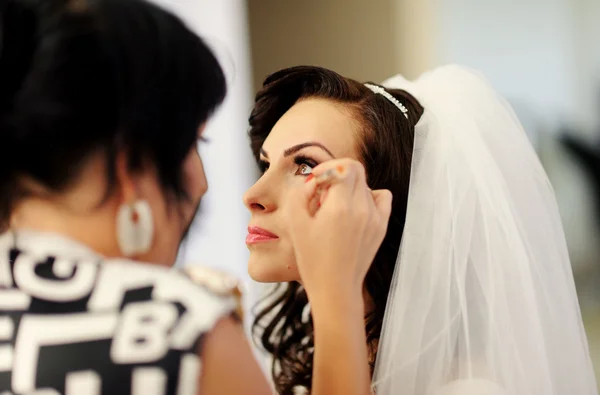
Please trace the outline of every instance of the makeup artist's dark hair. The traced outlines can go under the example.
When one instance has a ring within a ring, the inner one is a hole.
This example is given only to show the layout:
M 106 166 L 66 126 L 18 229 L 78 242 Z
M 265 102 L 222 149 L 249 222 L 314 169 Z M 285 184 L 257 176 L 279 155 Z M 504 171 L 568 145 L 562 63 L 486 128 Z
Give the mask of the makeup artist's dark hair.
M 388 294 L 405 221 L 415 126 L 424 110 L 414 97 L 402 90 L 387 90 L 408 109 L 408 120 L 397 107 L 381 95 L 375 94 L 360 83 L 323 68 L 307 66 L 299 66 L 276 72 L 267 78 L 256 96 L 254 107 L 249 120 L 250 126 L 249 134 L 254 155 L 258 162 L 260 149 L 271 130 L 280 117 L 298 101 L 307 98 L 323 98 L 346 106 L 361 126 L 361 136 L 357 142 L 362 162 L 365 166 L 369 185 L 373 189 L 389 189 L 393 194 L 392 212 L 386 236 L 366 277 L 365 287 L 373 303 L 373 310 L 368 313 L 366 319 L 367 342 L 373 357 L 370 363 L 373 369 Z M 312 318 L 303 319 L 303 314 L 308 302 L 305 291 L 298 282 L 279 285 L 257 316 L 253 326 L 253 335 L 273 357 L 272 375 L 279 394 L 293 394 L 295 387 L 311 388 L 312 368 L 314 345 Z
M 226 91 L 225 78 L 217 59 L 201 39 L 172 14 L 143 0 L 2 0 L 0 7 L 0 229 L 5 226 L 14 205 L 26 192 L 18 181 L 23 177 L 33 179 L 52 192 L 60 192 L 76 179 L 82 163 L 95 152 L 103 152 L 109 157 L 107 169 L 111 187 L 114 183 L 114 159 L 117 151 L 126 150 L 131 170 L 139 170 L 148 164 L 155 166 L 164 190 L 172 192 L 179 198 L 186 196 L 181 163 L 197 140 L 199 127 L 223 101 Z

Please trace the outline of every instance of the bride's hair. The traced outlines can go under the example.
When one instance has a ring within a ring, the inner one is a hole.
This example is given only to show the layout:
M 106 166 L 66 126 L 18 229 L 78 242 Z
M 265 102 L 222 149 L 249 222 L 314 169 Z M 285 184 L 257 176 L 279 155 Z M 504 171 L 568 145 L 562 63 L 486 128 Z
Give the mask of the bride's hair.
M 280 117 L 298 101 L 307 98 L 324 98 L 348 107 L 349 113 L 362 127 L 358 146 L 362 162 L 366 169 L 368 185 L 373 189 L 389 189 L 393 194 L 392 212 L 386 236 L 365 279 L 365 288 L 372 302 L 372 308 L 365 317 L 367 340 L 371 357 L 370 364 L 373 369 L 387 298 L 405 221 L 415 125 L 423 114 L 423 108 L 414 97 L 402 90 L 387 90 L 408 109 L 408 120 L 397 107 L 382 95 L 374 93 L 361 83 L 320 67 L 299 66 L 279 71 L 267 77 L 255 99 L 255 104 L 249 120 L 251 145 L 255 157 L 258 161 L 260 149 L 271 130 Z M 294 387 L 304 387 L 310 390 L 314 345 L 312 318 L 304 313 L 307 307 L 308 301 L 305 291 L 298 282 L 279 285 L 267 298 L 253 325 L 253 335 L 273 357 L 272 373 L 277 391 L 281 394 L 293 394 Z

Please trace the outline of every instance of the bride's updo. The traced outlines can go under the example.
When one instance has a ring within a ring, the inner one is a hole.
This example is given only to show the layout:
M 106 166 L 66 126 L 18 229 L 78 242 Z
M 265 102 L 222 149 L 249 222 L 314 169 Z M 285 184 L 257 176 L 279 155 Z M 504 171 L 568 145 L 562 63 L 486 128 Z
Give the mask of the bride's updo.
M 388 294 L 397 257 L 405 221 L 415 126 L 424 111 L 421 105 L 407 92 L 400 90 L 387 90 L 407 111 L 407 116 L 393 103 L 382 95 L 375 93 L 363 84 L 323 68 L 308 66 L 299 66 L 279 71 L 269 76 L 256 96 L 255 103 L 249 120 L 251 147 L 258 162 L 262 145 L 279 118 L 299 100 L 309 98 L 327 99 L 347 107 L 349 113 L 361 126 L 361 132 L 357 139 L 356 144 L 366 170 L 368 183 L 371 189 L 389 189 L 394 195 L 391 216 L 386 236 L 366 277 L 365 289 L 368 294 L 370 308 L 365 319 L 367 339 L 371 357 L 370 364 L 373 369 Z M 310 390 L 311 384 L 314 344 L 312 318 L 305 313 L 308 303 L 307 295 L 299 283 L 291 282 L 278 287 L 258 314 L 253 327 L 253 334 L 273 357 L 272 375 L 279 394 L 292 394 L 295 387 L 304 387 Z

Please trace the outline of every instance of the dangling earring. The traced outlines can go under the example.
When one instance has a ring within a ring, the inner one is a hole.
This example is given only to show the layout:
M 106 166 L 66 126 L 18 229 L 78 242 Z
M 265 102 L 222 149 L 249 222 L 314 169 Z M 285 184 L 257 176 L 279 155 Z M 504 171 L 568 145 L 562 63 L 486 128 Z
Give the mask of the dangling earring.
M 120 250 L 124 256 L 129 257 L 148 252 L 152 244 L 154 233 L 153 215 L 150 206 L 147 201 L 139 199 L 133 203 L 122 204 L 118 211 L 116 224 L 117 238 Z

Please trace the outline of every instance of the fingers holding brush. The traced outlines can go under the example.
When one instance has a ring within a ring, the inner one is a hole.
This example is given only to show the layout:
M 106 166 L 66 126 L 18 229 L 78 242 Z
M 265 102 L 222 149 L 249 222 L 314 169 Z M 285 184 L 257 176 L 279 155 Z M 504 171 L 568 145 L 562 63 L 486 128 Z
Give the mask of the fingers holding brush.
M 309 198 L 309 212 L 314 216 L 325 202 L 327 196 L 331 196 L 330 202 L 335 205 L 340 209 L 345 210 L 356 204 L 355 199 L 355 195 L 362 190 L 367 190 L 365 172 L 363 165 L 357 161 L 349 159 L 340 159 L 326 162 L 315 168 L 312 173 L 307 179 L 308 186 L 307 191 L 311 196 Z

